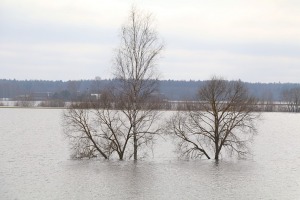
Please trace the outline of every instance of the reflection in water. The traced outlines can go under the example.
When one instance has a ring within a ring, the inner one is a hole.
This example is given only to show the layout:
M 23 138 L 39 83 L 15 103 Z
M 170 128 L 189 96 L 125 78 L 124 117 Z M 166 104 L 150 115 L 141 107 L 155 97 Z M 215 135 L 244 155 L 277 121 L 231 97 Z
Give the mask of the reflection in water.
M 136 162 L 132 161 L 76 160 L 70 160 L 67 144 L 61 133 L 60 122 L 61 110 L 13 109 L 0 109 L 0 128 L 1 132 L 0 149 L 0 191 L 1 199 L 300 199 L 300 173 L 298 169 L 300 165 L 300 135 L 294 130 L 300 130 L 300 115 L 281 113 L 270 113 L 264 114 L 264 119 L 259 128 L 259 133 L 253 144 L 253 158 L 246 160 L 228 159 L 217 162 L 213 160 L 194 160 L 188 161 L 178 160 L 173 152 L 174 148 L 170 141 L 158 141 L 154 153 L 155 157 Z

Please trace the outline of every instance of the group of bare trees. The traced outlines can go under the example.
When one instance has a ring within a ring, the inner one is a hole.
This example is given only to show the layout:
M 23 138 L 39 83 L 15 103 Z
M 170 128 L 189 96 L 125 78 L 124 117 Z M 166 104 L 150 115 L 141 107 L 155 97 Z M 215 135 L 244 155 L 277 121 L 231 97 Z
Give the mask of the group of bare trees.
M 156 120 L 158 120 L 159 113 L 153 103 L 156 97 L 158 87 L 157 83 L 158 77 L 155 73 L 156 62 L 164 46 L 157 36 L 155 29 L 153 29 L 152 19 L 150 15 L 146 15 L 132 8 L 127 24 L 121 28 L 121 42 L 114 57 L 114 74 L 117 84 L 111 87 L 102 93 L 99 104 L 92 103 L 92 109 L 80 108 L 70 108 L 65 112 L 64 117 L 66 124 L 66 133 L 68 137 L 72 139 L 74 149 L 77 155 L 85 156 L 85 152 L 88 152 L 87 156 L 93 156 L 97 153 L 106 159 L 116 152 L 120 159 L 123 159 L 125 154 L 129 157 L 133 156 L 136 161 L 138 158 L 138 151 L 142 146 L 147 145 L 152 142 L 154 135 L 158 133 L 159 129 L 154 125 Z M 129 147 L 129 142 L 133 144 Z M 90 119 L 92 114 L 93 119 Z
M 287 104 L 287 111 L 290 112 L 300 112 L 300 89 L 298 86 L 297 88 L 287 89 L 289 90 L 284 90 L 282 94 L 282 101 L 286 103 L 284 104 Z
M 102 91 L 99 100 L 78 104 L 72 104 L 64 113 L 64 132 L 70 142 L 74 157 L 102 157 L 106 160 L 116 155 L 120 160 L 132 158 L 136 161 L 147 146 L 152 145 L 155 135 L 173 135 L 178 141 L 178 146 L 184 156 L 191 157 L 200 157 L 204 155 L 209 159 L 213 156 L 218 161 L 223 149 L 227 149 L 231 153 L 235 152 L 243 157 L 247 152 L 247 143 L 256 131 L 254 122 L 258 118 L 258 114 L 254 112 L 256 100 L 251 96 L 242 82 L 238 81 L 229 82 L 215 77 L 200 88 L 197 98 L 193 103 L 187 103 L 185 109 L 177 112 L 163 125 L 159 125 L 163 121 L 160 117 L 161 113 L 156 104 L 159 98 L 157 81 L 158 77 L 155 69 L 157 61 L 163 48 L 163 45 L 153 27 L 151 15 L 146 15 L 132 8 L 127 24 L 122 27 L 121 34 L 121 43 L 114 56 L 114 75 L 117 80 L 117 84 L 111 86 L 107 89 Z
M 280 112 L 300 112 L 300 88 L 299 86 L 295 86 L 287 89 L 282 89 L 279 100 L 277 102 L 273 100 L 273 96 L 271 91 L 269 91 L 265 92 L 259 103 L 259 107 L 258 109 L 265 112 L 271 112 L 275 111 Z

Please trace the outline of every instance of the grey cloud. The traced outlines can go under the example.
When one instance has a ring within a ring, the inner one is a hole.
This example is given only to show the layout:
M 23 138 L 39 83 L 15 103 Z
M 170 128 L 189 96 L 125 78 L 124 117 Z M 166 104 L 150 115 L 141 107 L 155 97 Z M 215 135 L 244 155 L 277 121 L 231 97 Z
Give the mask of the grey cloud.
M 15 20 L 17 21 L 0 21 L 1 27 L 0 38 L 0 42 L 22 42 L 26 43 L 45 42 L 47 43 L 56 42 L 73 43 L 71 42 L 82 43 L 95 43 L 110 44 L 115 43 L 117 36 L 117 29 L 111 29 L 103 27 L 82 26 L 78 26 L 67 24 L 57 24 L 46 22 L 34 22 L 30 21 L 24 22 Z
M 173 49 L 183 49 L 191 51 L 220 51 L 237 54 L 241 54 L 253 56 L 274 56 L 299 57 L 300 53 L 300 41 L 287 42 L 279 41 L 259 41 L 247 40 L 239 41 L 231 39 L 226 41 L 222 40 L 208 40 L 196 38 L 180 37 L 168 36 L 165 37 L 167 42 L 167 46 Z

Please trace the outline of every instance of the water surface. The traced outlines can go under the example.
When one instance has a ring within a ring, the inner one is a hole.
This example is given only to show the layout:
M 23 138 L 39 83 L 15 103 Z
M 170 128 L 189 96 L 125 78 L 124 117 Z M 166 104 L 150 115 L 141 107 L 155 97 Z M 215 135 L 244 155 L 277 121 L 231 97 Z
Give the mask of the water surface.
M 61 126 L 61 116 L 62 110 L 56 109 L 24 109 L 16 108 L 12 109 L 1 108 L 0 113 L 0 199 L 122 199 L 252 199 L 300 199 L 300 115 L 287 113 L 263 113 L 263 119 L 258 126 L 258 134 L 255 138 L 252 147 L 253 156 L 246 160 L 224 159 L 217 163 L 211 160 L 196 160 L 190 161 L 178 160 L 174 151 L 174 146 L 171 141 L 157 141 L 154 155 L 144 160 L 136 162 L 131 161 L 71 160 L 69 156 L 68 141 L 64 139 Z

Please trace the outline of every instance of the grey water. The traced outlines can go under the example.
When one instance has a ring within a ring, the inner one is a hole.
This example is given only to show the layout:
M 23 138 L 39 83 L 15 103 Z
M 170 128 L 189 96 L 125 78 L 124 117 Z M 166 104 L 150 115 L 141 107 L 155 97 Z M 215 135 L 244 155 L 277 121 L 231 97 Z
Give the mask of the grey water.
M 76 160 L 71 160 L 67 141 L 62 134 L 61 119 L 62 110 L 56 109 L 37 109 L 1 108 L 0 116 L 0 199 L 25 200 L 37 199 L 41 200 L 48 199 L 106 199 L 252 199 L 300 199 L 300 114 L 284 113 L 263 113 L 262 118 L 258 125 L 258 133 L 252 144 L 252 156 L 245 160 L 230 158 L 225 158 L 217 163 L 212 160 L 180 160 L 174 152 L 175 148 L 172 141 L 158 140 L 154 148 L 153 154 L 146 158 L 137 162 L 130 161 Z

